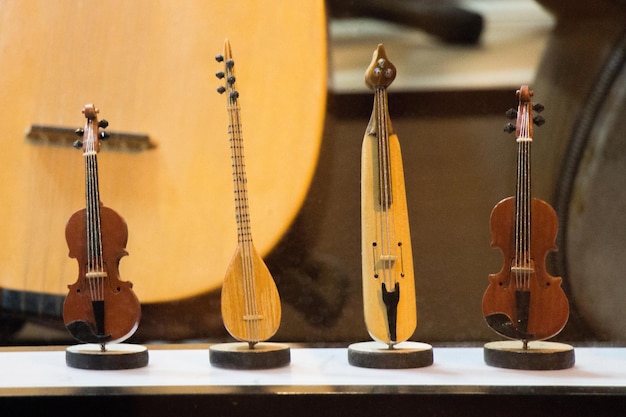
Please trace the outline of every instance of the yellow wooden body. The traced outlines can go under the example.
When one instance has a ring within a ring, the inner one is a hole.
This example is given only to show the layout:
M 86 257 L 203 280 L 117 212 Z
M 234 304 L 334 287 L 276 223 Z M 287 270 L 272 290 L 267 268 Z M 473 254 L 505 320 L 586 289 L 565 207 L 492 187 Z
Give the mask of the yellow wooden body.
M 281 306 L 279 294 L 273 278 L 264 262 L 254 247 L 253 242 L 239 244 L 228 268 L 222 288 L 221 299 L 221 308 L 223 321 L 226 328 L 233 337 L 239 340 L 249 342 L 258 342 L 267 340 L 275 334 L 279 327 L 281 319 Z M 246 285 L 246 276 L 248 276 L 248 285 Z
M 378 157 L 378 141 L 375 135 L 366 134 L 362 146 L 361 203 L 362 241 L 362 273 L 365 321 L 368 332 L 373 339 L 387 344 L 404 341 L 411 337 L 417 326 L 417 315 L 411 239 L 408 217 L 402 160 L 398 138 L 395 134 L 389 135 L 389 153 L 393 203 L 387 211 L 381 207 L 378 191 L 379 186 Z M 381 223 L 387 214 L 391 220 L 389 227 L 392 242 L 401 242 L 401 260 L 399 256 L 388 272 L 393 275 L 400 285 L 400 296 L 397 309 L 396 341 L 390 341 L 386 308 L 382 295 L 381 278 L 374 278 L 375 271 L 381 272 L 381 258 L 373 254 L 372 242 L 381 242 Z M 405 277 L 400 276 L 402 270 Z

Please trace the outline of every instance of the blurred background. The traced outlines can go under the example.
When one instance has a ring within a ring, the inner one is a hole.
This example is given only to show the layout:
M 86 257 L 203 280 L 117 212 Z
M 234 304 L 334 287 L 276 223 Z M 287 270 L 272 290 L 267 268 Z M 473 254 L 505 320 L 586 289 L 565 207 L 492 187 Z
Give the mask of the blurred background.
M 377 45 L 382 42 L 399 75 L 388 90 L 391 119 L 402 148 L 413 250 L 419 322 L 413 339 L 435 344 L 472 345 L 499 338 L 485 325 L 481 312 L 481 297 L 488 284 L 488 275 L 499 271 L 503 261 L 499 251 L 490 247 L 489 216 L 494 205 L 515 192 L 516 145 L 513 136 L 503 133 L 506 110 L 517 105 L 516 89 L 527 83 L 535 92 L 534 101 L 544 104 L 546 124 L 536 129 L 533 145 L 533 195 L 552 204 L 559 217 L 558 252 L 548 255 L 547 266 L 553 275 L 561 276 L 571 307 L 570 321 L 556 339 L 580 344 L 595 343 L 622 345 L 626 339 L 624 267 L 620 264 L 626 254 L 626 174 L 626 145 L 619 125 L 626 115 L 626 2 L 619 0 L 578 1 L 546 0 L 486 0 L 452 1 L 402 0 L 327 0 L 324 5 L 324 46 L 323 95 L 290 98 L 289 106 L 316 107 L 319 100 L 323 115 L 319 143 L 310 181 L 283 233 L 266 247 L 264 257 L 277 283 L 283 305 L 283 320 L 275 340 L 324 344 L 344 344 L 370 339 L 362 319 L 360 240 L 360 146 L 372 109 L 373 96 L 362 78 Z M 144 304 L 142 323 L 130 342 L 154 342 L 209 341 L 228 339 L 219 317 L 219 288 L 171 300 Z M 24 292 L 4 286 L 2 294 L 1 338 L 4 345 L 72 343 L 58 314 L 63 293 L 49 295 L 47 308 L 26 312 Z M 131 239 L 130 256 L 120 262 L 130 264 L 142 245 Z M 273 79 L 244 82 L 248 90 L 273 83 Z M 302 138 L 296 121 L 292 131 L 279 131 L 294 141 Z M 253 222 L 263 222 L 265 216 L 252 214 Z M 296 153 L 276 162 L 300 159 Z M 298 48 L 303 57 L 309 52 L 306 44 Z M 234 212 L 225 211 L 224 218 L 232 219 Z M 0 117 L 12 118 L 5 108 Z M 255 151 L 247 153 L 248 160 L 255 158 Z M 223 126 L 211 126 L 221 134 Z M 3 181 L 10 179 L 5 169 Z

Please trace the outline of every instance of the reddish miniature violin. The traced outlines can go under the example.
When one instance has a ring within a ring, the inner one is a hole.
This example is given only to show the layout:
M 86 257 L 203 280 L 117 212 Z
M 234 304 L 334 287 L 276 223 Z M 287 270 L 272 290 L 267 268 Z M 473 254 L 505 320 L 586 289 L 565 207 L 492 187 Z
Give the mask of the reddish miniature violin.
M 516 133 L 517 149 L 517 176 L 516 195 L 502 200 L 493 208 L 490 219 L 492 246 L 501 248 L 505 263 L 498 273 L 489 276 L 490 283 L 483 297 L 482 304 L 483 315 L 488 325 L 499 334 L 510 339 L 522 340 L 526 349 L 528 341 L 547 339 L 559 333 L 567 322 L 569 314 L 568 300 L 561 286 L 562 278 L 551 276 L 546 270 L 545 261 L 548 253 L 557 249 L 555 242 L 558 225 L 558 220 L 554 209 L 544 201 L 531 197 L 530 149 L 533 138 L 533 123 L 540 125 L 545 122 L 540 115 L 533 118 L 532 111 L 542 112 L 543 106 L 539 104 L 531 105 L 532 90 L 523 85 L 517 92 L 519 103 L 517 111 L 510 109 L 507 113 L 508 118 L 516 118 L 516 125 L 507 124 L 504 131 Z
M 127 254 L 125 249 L 128 233 L 125 221 L 113 210 L 102 205 L 99 195 L 97 154 L 100 148 L 100 139 L 106 138 L 105 132 L 99 132 L 99 128 L 104 128 L 109 124 L 104 120 L 99 122 L 97 118 L 98 110 L 90 103 L 82 109 L 86 119 L 85 128 L 76 132 L 83 135 L 82 147 L 85 164 L 86 188 L 86 207 L 72 215 L 66 226 L 66 239 L 69 249 L 69 257 L 78 259 L 79 273 L 77 282 L 69 286 L 69 292 L 63 305 L 63 315 L 65 326 L 75 339 L 87 343 L 99 343 L 104 352 L 106 343 L 120 342 L 131 336 L 137 328 L 141 315 L 141 304 L 132 289 L 132 283 L 120 280 L 118 268 L 120 259 Z M 80 146 L 82 142 L 78 141 L 74 144 Z

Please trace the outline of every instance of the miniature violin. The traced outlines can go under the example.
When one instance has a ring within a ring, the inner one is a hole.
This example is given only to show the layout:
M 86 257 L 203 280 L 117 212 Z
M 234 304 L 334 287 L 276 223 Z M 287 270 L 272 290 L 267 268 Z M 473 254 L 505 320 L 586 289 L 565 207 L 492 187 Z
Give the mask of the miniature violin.
M 362 231 L 362 271 L 365 324 L 372 339 L 388 344 L 391 349 L 394 344 L 407 340 L 413 333 L 417 325 L 417 317 L 412 253 L 402 159 L 398 138 L 393 130 L 389 115 L 387 89 L 396 77 L 396 68 L 387 58 L 384 47 L 381 43 L 373 55 L 373 59 L 365 74 L 366 85 L 374 91 L 374 102 L 372 114 L 364 136 L 361 159 L 361 209 Z
M 489 276 L 490 283 L 483 296 L 482 305 L 483 315 L 488 325 L 499 334 L 507 338 L 522 340 L 526 349 L 528 341 L 548 339 L 559 333 L 567 322 L 569 314 L 568 300 L 561 286 L 562 278 L 551 276 L 546 269 L 545 262 L 548 252 L 557 250 L 555 242 L 558 225 L 557 215 L 552 207 L 543 200 L 531 197 L 531 146 L 533 139 L 533 123 L 539 126 L 545 122 L 541 116 L 533 117 L 533 110 L 540 112 L 544 109 L 540 104 L 531 105 L 533 91 L 526 86 L 522 86 L 517 92 L 519 103 L 517 110 L 511 109 L 507 112 L 507 117 L 516 119 L 516 124 L 507 124 L 504 129 L 509 133 L 515 132 L 517 145 L 517 173 L 516 194 L 501 201 L 493 208 L 490 218 L 492 246 L 502 250 L 504 262 L 502 269 L 497 273 Z
M 89 103 L 83 110 L 86 120 L 84 129 L 77 131 L 84 139 L 75 143 L 75 147 L 82 147 L 85 164 L 86 192 L 86 208 L 74 213 L 68 221 L 65 232 L 70 256 L 78 261 L 79 270 L 77 282 L 68 286 L 69 290 L 63 305 L 63 317 L 66 328 L 74 338 L 82 342 L 99 344 L 104 352 L 106 343 L 120 342 L 131 336 L 137 328 L 141 317 L 141 304 L 132 289 L 132 283 L 120 280 L 118 268 L 120 259 L 128 254 L 125 249 L 128 236 L 126 223 L 115 211 L 101 204 L 99 194 L 97 153 L 100 149 L 100 139 L 106 139 L 106 132 L 99 132 L 99 128 L 105 128 L 108 124 L 105 120 L 97 121 L 98 110 Z
M 216 72 L 217 77 L 226 81 L 225 85 L 218 88 L 220 94 L 227 92 L 228 127 L 233 171 L 233 179 L 238 237 L 238 245 L 227 269 L 221 292 L 221 311 L 224 324 L 228 332 L 237 340 L 247 342 L 252 349 L 256 343 L 270 339 L 279 328 L 281 317 L 281 307 L 279 294 L 275 282 L 262 258 L 256 250 L 252 239 L 248 197 L 240 107 L 238 102 L 239 94 L 234 87 L 235 82 L 234 63 L 229 42 L 225 40 L 224 54 L 215 56 L 218 62 L 224 62 L 224 71 Z

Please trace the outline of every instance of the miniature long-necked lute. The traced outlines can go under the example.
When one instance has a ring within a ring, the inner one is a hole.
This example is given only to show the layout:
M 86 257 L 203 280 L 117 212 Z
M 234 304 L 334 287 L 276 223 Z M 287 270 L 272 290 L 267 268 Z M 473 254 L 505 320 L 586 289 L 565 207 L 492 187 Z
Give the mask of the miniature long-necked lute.
M 396 76 L 396 69 L 387 57 L 382 43 L 374 53 L 372 62 L 365 73 L 365 81 L 368 87 L 374 90 L 374 100 L 373 111 L 362 143 L 361 180 L 362 261 L 362 271 L 365 324 L 372 339 L 388 344 L 390 347 L 411 337 L 417 325 L 417 319 L 413 263 L 402 159 L 398 138 L 393 130 L 389 115 L 387 89 Z
M 505 132 L 516 132 L 517 152 L 517 173 L 516 194 L 501 201 L 493 208 L 490 218 L 492 245 L 501 249 L 504 259 L 503 268 L 497 273 L 489 276 L 490 283 L 483 296 L 482 309 L 485 320 L 492 329 L 506 338 L 521 340 L 525 349 L 529 341 L 549 339 L 559 333 L 567 322 L 569 314 L 568 300 L 561 286 L 562 278 L 552 276 L 547 272 L 545 262 L 548 253 L 557 249 L 555 242 L 559 222 L 554 209 L 545 201 L 531 197 L 531 145 L 533 141 L 533 124 L 544 124 L 541 116 L 533 116 L 533 109 L 539 113 L 544 108 L 539 104 L 532 105 L 531 98 L 534 92 L 524 85 L 517 92 L 519 103 L 517 110 L 511 108 L 507 113 L 508 118 L 516 119 L 516 125 L 510 123 L 505 126 Z
M 104 120 L 98 121 L 97 115 L 98 111 L 92 104 L 84 106 L 83 112 L 86 120 L 84 129 L 76 131 L 83 136 L 82 142 L 76 141 L 76 147 L 82 148 L 85 165 L 86 191 L 86 207 L 72 215 L 66 226 L 66 238 L 69 249 L 69 256 L 78 260 L 79 274 L 77 282 L 69 286 L 69 291 L 63 306 L 63 317 L 66 327 L 73 337 L 82 342 L 99 344 L 104 352 L 106 343 L 120 342 L 131 336 L 137 329 L 141 315 L 141 305 L 132 288 L 132 283 L 120 280 L 118 265 L 121 258 L 127 254 L 125 249 L 128 236 L 127 224 L 115 211 L 103 205 L 100 201 L 97 154 L 100 149 L 100 139 L 106 137 L 105 132 L 99 132 L 99 128 L 104 128 L 109 124 Z
M 225 79 L 225 85 L 219 88 L 218 92 L 227 94 L 228 128 L 232 159 L 236 217 L 238 233 L 238 243 L 236 251 L 228 267 L 222 288 L 221 299 L 222 318 L 227 331 L 237 340 L 247 342 L 252 349 L 255 344 L 271 338 L 279 328 L 281 317 L 281 307 L 279 294 L 275 282 L 261 256 L 257 253 L 252 240 L 241 119 L 238 92 L 235 88 L 235 73 L 230 44 L 226 39 L 223 54 L 216 57 L 218 62 L 224 62 L 224 71 L 216 73 L 217 77 Z

